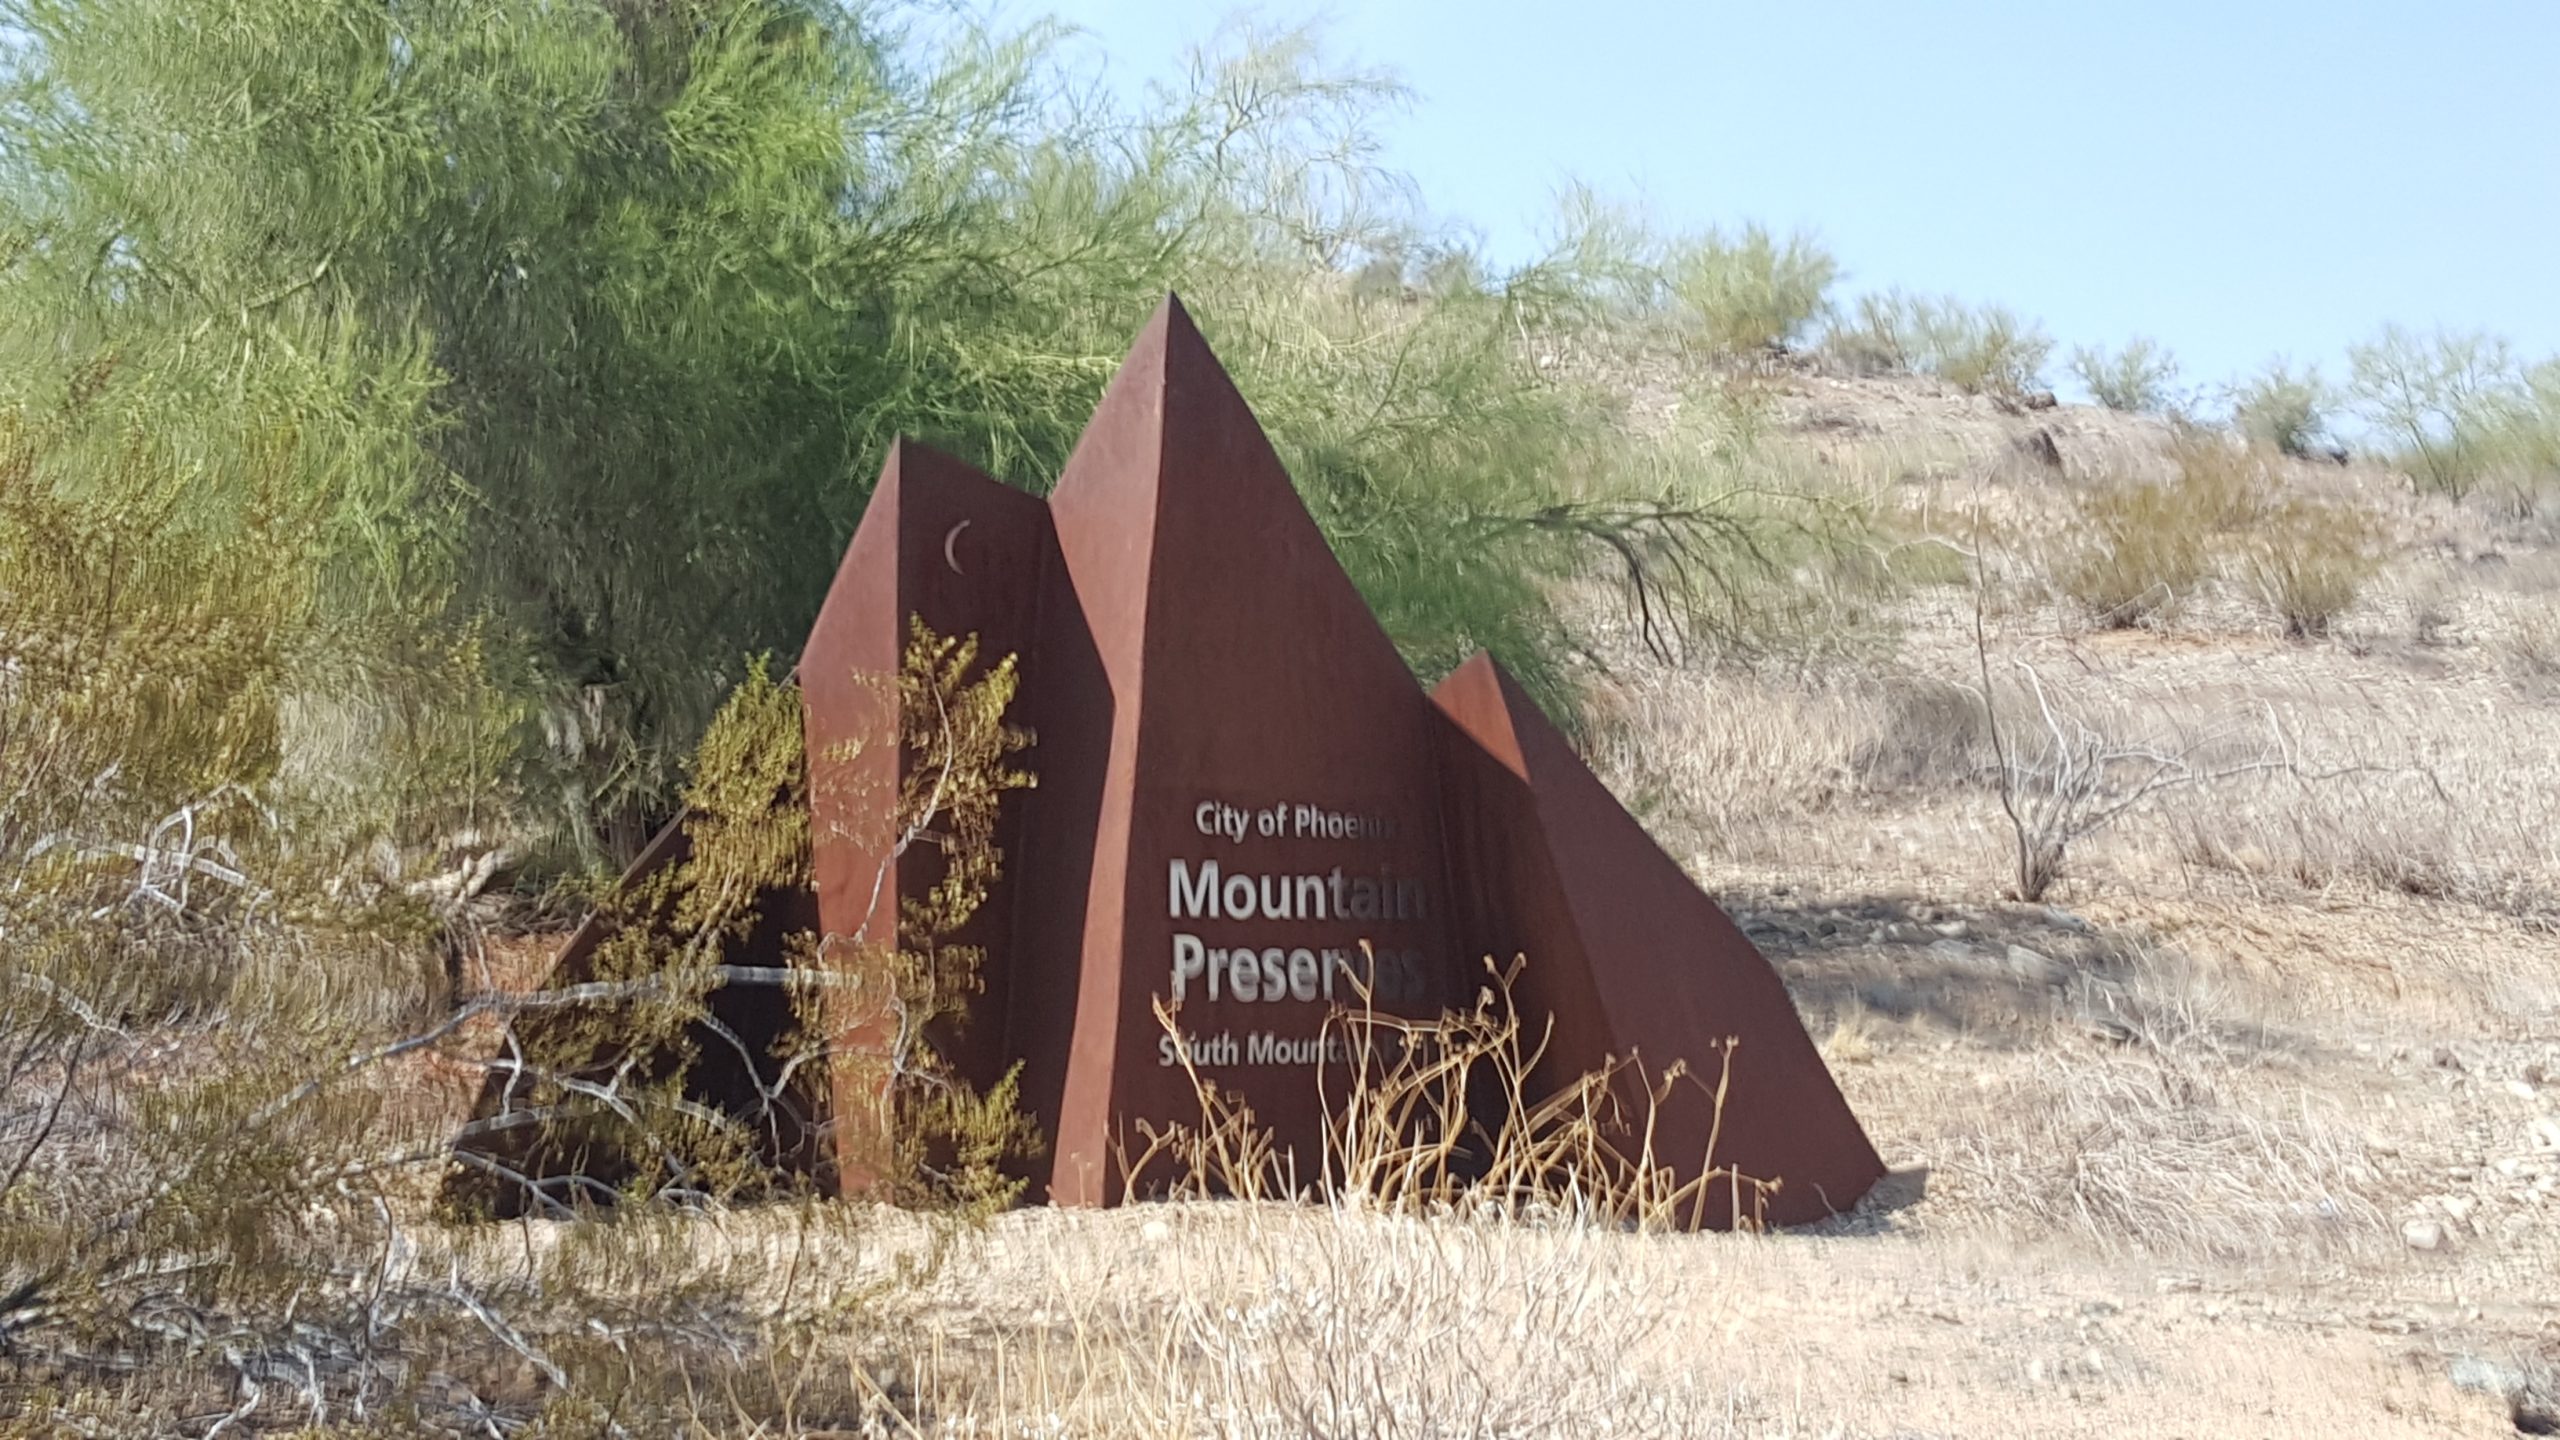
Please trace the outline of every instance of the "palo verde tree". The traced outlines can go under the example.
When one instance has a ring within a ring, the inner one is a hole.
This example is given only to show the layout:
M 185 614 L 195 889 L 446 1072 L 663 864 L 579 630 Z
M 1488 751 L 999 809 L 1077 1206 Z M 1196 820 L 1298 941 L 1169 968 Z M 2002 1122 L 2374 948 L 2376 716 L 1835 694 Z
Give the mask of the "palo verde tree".
M 493 8 L 438 0 L 4 0 L 0 21 L 20 38 L 0 66 L 0 381 L 39 406 L 81 374 L 112 373 L 78 440 L 103 453 L 142 443 L 187 478 L 186 513 L 217 531 L 248 504 L 240 455 L 259 434 L 290 434 L 301 485 L 329 499 L 311 563 L 346 629 L 330 679 L 303 678 L 299 749 L 336 782 L 442 715 L 456 652 L 478 667 L 471 750 L 502 734 L 510 757 L 484 788 L 511 826 L 572 838 L 591 860 L 629 851 L 669 802 L 683 756 L 751 653 L 796 645 L 893 433 L 915 434 L 1036 490 L 1054 477 L 1128 337 L 1167 288 L 1188 289 L 1365 594 L 1426 676 L 1489 644 L 1551 701 L 1563 701 L 1563 641 L 1544 583 L 1597 557 L 1641 570 L 1702 536 L 1696 508 L 1605 455 L 1619 440 L 1606 405 L 1538 369 L 1519 340 L 1589 300 L 1565 266 L 1497 276 L 1419 221 L 1408 188 L 1376 163 L 1375 119 L 1402 98 L 1384 78 L 1330 66 L 1305 36 L 1233 37 L 1133 112 L 1096 107 L 1038 30 L 1006 35 L 913 25 L 921 7 L 821 0 L 588 0 Z M 389 649 L 440 664 L 357 670 Z

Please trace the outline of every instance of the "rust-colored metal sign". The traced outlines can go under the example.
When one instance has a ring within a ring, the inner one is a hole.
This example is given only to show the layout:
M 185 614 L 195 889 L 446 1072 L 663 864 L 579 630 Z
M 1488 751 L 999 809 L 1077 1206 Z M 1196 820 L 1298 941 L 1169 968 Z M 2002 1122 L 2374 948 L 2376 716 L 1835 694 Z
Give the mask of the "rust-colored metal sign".
M 1426 696 L 1332 554 L 1254 417 L 1177 302 L 1169 299 L 1142 333 L 1046 503 L 909 443 L 895 449 L 799 662 L 810 762 L 816 909 L 828 945 L 880 934 L 941 875 L 929 848 L 899 846 L 886 805 L 914 758 L 893 743 L 895 693 L 861 677 L 894 674 L 913 622 L 1018 658 L 1017 719 L 1036 733 L 1036 788 L 1010 796 L 995 835 L 1005 879 L 968 936 L 984 953 L 983 988 L 938 1043 L 962 1077 L 984 1087 L 1019 1064 L 1020 1101 L 1048 1143 L 1033 1188 L 1055 1203 L 1110 1204 L 1132 1125 L 1197 1119 L 1192 1069 L 1243 1099 L 1310 1180 L 1322 1151 L 1321 1068 L 1341 1063 L 1335 1008 L 1366 994 L 1381 1011 L 1424 1019 L 1474 997 L 1489 956 L 1527 956 L 1518 1002 L 1534 1030 L 1553 1025 L 1542 1079 L 1561 1083 L 1614 1059 L 1638 1061 L 1630 1085 L 1682 1065 L 1707 1083 L 1669 1087 L 1655 1123 L 1654 1157 L 1691 1179 L 1714 1167 L 1784 1184 L 1761 1204 L 1713 1192 L 1698 1220 L 1806 1221 L 1853 1204 L 1883 1171 L 1767 961 L 1618 804 L 1489 657 L 1479 656 Z M 841 1182 L 858 1187 L 885 1115 L 882 1071 L 859 1061 L 891 1040 L 879 1024 L 848 1036 L 856 1062 L 837 1066 L 832 1100 Z M 1155 1017 L 1159 1002 L 1176 1007 L 1174 1034 Z

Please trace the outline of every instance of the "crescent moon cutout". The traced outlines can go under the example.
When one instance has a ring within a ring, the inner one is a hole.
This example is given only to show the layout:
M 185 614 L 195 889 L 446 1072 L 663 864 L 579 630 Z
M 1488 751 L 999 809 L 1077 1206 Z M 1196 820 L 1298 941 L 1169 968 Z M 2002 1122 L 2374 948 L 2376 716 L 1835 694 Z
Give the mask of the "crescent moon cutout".
M 955 547 L 959 536 L 973 521 L 964 518 L 948 532 L 943 546 L 946 562 L 955 573 L 966 574 L 957 559 Z

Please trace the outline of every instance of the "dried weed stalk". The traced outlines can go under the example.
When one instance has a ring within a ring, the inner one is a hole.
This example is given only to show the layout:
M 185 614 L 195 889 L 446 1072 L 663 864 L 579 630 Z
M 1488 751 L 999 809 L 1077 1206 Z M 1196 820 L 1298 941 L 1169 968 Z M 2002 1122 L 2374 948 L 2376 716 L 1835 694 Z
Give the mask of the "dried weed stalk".
M 1366 997 L 1329 1015 L 1324 1032 L 1347 1061 L 1316 1072 L 1324 1120 L 1322 1151 L 1302 1174 L 1300 1157 L 1280 1147 L 1242 1099 L 1205 1075 L 1176 1047 L 1202 1112 L 1198 1123 L 1136 1122 L 1140 1144 L 1120 1158 L 1124 1197 L 1279 1199 L 1306 1196 L 1338 1209 L 1514 1221 L 1555 1218 L 1636 1229 L 1759 1228 L 1781 1181 L 1754 1178 L 1713 1160 L 1731 1085 L 1732 1038 L 1717 1045 L 1718 1071 L 1711 1083 L 1680 1061 L 1653 1075 L 1633 1061 L 1615 1058 L 1558 1086 L 1546 1079 L 1551 1022 L 1532 1041 L 1513 998 L 1524 960 L 1495 968 L 1471 1005 L 1424 1021 L 1383 1013 Z M 1704 1156 L 1672 1156 L 1662 1151 L 1657 1124 L 1662 1109 L 1683 1086 L 1700 1088 L 1715 1117 Z M 1179 1036 L 1176 1013 L 1159 999 L 1155 1014 L 1168 1033 Z

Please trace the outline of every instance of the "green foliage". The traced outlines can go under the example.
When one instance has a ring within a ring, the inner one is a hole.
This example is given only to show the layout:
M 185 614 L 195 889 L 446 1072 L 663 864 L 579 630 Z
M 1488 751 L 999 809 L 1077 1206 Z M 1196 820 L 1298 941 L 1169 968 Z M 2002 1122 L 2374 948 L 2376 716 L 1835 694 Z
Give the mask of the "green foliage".
M 2493 438 L 2522 387 L 2522 378 L 2507 342 L 2487 334 L 2440 332 L 2424 337 L 2393 324 L 2372 341 L 2350 347 L 2350 391 L 2364 417 L 2395 444 L 2418 486 L 2462 499 L 2480 484 L 2493 461 Z
M 555 993 L 517 1018 L 506 1053 L 510 1098 L 460 1194 L 511 1213 L 520 1208 L 563 1213 L 599 1201 L 675 1194 L 718 1199 L 756 1193 L 772 1181 L 773 1138 L 822 1103 L 813 1070 L 756 1072 L 749 1094 L 699 1097 L 694 1075 L 713 1047 L 747 1047 L 732 1001 L 745 994 L 773 997 L 781 976 L 741 977 L 733 966 L 814 973 L 814 939 L 803 933 L 780 938 L 775 954 L 757 954 L 749 942 L 770 910 L 812 885 L 809 810 L 798 696 L 757 661 L 708 727 L 689 769 L 682 847 L 669 862 L 623 883 L 598 911 L 602 937 L 584 962 L 555 978 Z M 803 1023 L 775 1040 L 782 1057 L 822 1057 L 824 1031 Z M 805 998 L 789 1011 L 806 1020 L 814 1005 Z
M 2173 442 L 2174 479 L 2123 483 L 2096 488 L 2081 497 L 2079 539 L 2056 570 L 2059 587 L 2102 625 L 2126 627 L 2168 619 L 2207 581 L 2222 538 L 2250 529 L 2266 509 L 2271 484 L 2262 457 L 2206 431 L 2184 431 Z
M 2052 339 L 2037 325 L 1998 305 L 1971 306 L 1951 297 L 1935 298 L 1894 290 L 1860 297 L 1853 310 L 1826 335 L 1825 347 L 1855 367 L 1890 369 L 1934 375 L 1972 393 L 2015 397 L 2042 386 L 2042 369 L 2053 349 Z
M 2396 458 L 2419 487 L 2461 500 L 2486 489 L 2519 513 L 2529 513 L 2560 492 L 2560 359 L 2525 366 L 2505 340 L 2485 333 L 2420 335 L 2392 325 L 2371 342 L 2351 348 L 2352 392 L 2362 415 L 2396 447 Z
M 111 377 L 99 371 L 47 408 L 0 408 L 0 929 L 16 966 L 54 945 L 111 961 L 115 1006 L 141 1013 L 204 1013 L 234 999 L 244 976 L 275 960 L 283 926 L 309 931 L 331 962 L 348 957 L 336 937 L 371 930 L 393 947 L 415 940 L 421 916 L 363 857 L 383 831 L 340 795 L 306 785 L 291 763 L 301 719 L 282 699 L 306 673 L 393 675 L 422 686 L 443 681 L 467 698 L 467 661 L 406 629 L 335 611 L 324 557 L 337 494 L 317 485 L 297 434 L 276 426 L 221 460 L 241 490 L 238 504 L 213 524 L 189 513 L 200 473 L 138 434 L 111 451 L 97 445 L 95 415 L 123 399 Z M 374 763 L 424 781 L 439 803 L 417 810 L 427 820 L 470 800 L 475 788 L 442 723 L 380 737 Z M 315 963 L 302 989 L 372 1015 L 415 1005 L 418 993 L 392 979 L 409 965 L 364 943 L 352 948 L 378 971 L 359 979 Z
M 2056 576 L 2063 591 L 2103 625 L 2126 628 L 2171 615 L 2197 589 L 2210 570 L 2206 537 L 2186 496 L 2175 484 L 2143 482 L 2094 491 L 2081 501 L 2083 536 L 2076 550 L 2065 559 Z
M 2089 346 L 2075 347 L 2070 363 L 2072 370 L 2099 404 L 2113 410 L 2129 412 L 2164 412 L 2178 403 L 2174 387 L 2180 370 L 2172 354 L 2146 337 L 2137 337 L 2115 352 Z
M 476 665 L 479 725 L 461 747 L 507 749 L 488 799 L 542 817 L 595 861 L 636 848 L 743 655 L 797 643 L 892 434 L 914 434 L 1036 490 L 1054 477 L 1126 341 L 1164 290 L 1189 291 L 1367 596 L 1426 676 L 1488 642 L 1558 709 L 1566 644 L 1541 584 L 1625 539 L 1679 528 L 1641 498 L 1564 492 L 1614 438 L 1606 406 L 1538 374 L 1517 343 L 1526 326 L 1589 298 L 1552 265 L 1503 276 L 1411 218 L 1406 186 L 1377 163 L 1376 119 L 1402 95 L 1380 76 L 1332 67 L 1307 34 L 1238 35 L 1134 114 L 1098 109 L 1040 31 L 910 31 L 911 6 L 716 0 L 637 8 L 589 0 L 496 13 L 443 0 L 392 9 L 328 0 L 12 0 L 0 169 L 11 247 L 0 270 L 0 366 L 21 384 L 113 361 L 124 380 L 83 441 L 100 455 L 140 432 L 185 474 L 189 523 L 226 525 L 256 484 L 237 458 L 263 426 L 295 435 L 297 486 L 328 497 L 315 561 L 337 613 L 397 618 Z M 366 738 L 428 722 L 442 691 L 371 689 L 299 673 L 281 689 L 313 717 L 317 758 L 362 765 Z M 1762 280 L 1795 292 L 1762 326 L 1817 298 L 1826 259 L 1747 235 L 1692 277 L 1717 296 Z M 1562 500 L 1601 502 L 1610 526 L 1541 523 Z
M 1838 262 L 1814 237 L 1800 232 L 1781 237 L 1760 222 L 1747 222 L 1734 232 L 1712 227 L 1691 233 L 1666 232 L 1638 209 L 1608 201 L 1586 187 L 1577 187 L 1566 196 L 1559 236 L 1535 272 L 1546 285 L 1549 319 L 1558 314 L 1642 333 L 1657 333 L 1720 358 L 1745 357 L 1795 344 L 1829 311 L 1829 292 L 1839 276 Z
M 316 625 L 307 543 L 308 513 L 287 508 L 302 500 L 270 469 L 258 477 L 263 493 L 219 544 L 183 531 L 171 517 L 184 489 L 165 464 L 129 452 L 112 468 L 75 465 L 88 493 L 74 499 L 57 492 L 66 463 L 61 431 L 77 417 L 0 412 L 0 678 L 0 773 L 8 776 L 0 810 L 0 834 L 26 840 L 66 823 L 136 826 L 225 787 L 258 784 L 273 776 L 280 756 L 276 698 L 295 647 Z
M 2336 403 L 2335 391 L 2321 378 L 2315 365 L 2297 373 L 2281 358 L 2230 390 L 2230 398 L 2234 424 L 2246 438 L 2296 458 L 2309 458 L 2326 435 L 2330 413 Z
M 853 1001 L 885 1000 L 884 1013 L 828 1016 L 831 1035 L 859 1031 L 893 1037 L 883 1051 L 837 1049 L 836 1065 L 857 1077 L 837 1092 L 880 1095 L 885 1111 L 870 1121 L 867 1136 L 875 1154 L 866 1167 L 883 1178 L 890 1198 L 957 1205 L 972 1214 L 1008 1205 L 1021 1189 L 999 1167 L 1035 1147 L 1037 1136 L 1017 1109 L 1014 1073 L 981 1094 L 956 1072 L 940 1048 L 983 986 L 984 950 L 963 937 L 1001 877 L 1002 855 L 995 843 L 996 820 L 1006 794 L 1033 786 L 1033 776 L 1013 763 L 1033 737 L 1004 719 L 1019 684 L 1012 655 L 982 667 L 976 637 L 942 637 L 915 621 L 896 682 L 902 761 L 898 795 L 890 812 L 895 850 L 929 846 L 937 874 L 925 894 L 900 898 L 895 936 L 830 937 L 819 961 L 832 975 L 854 975 Z M 839 1129 L 865 1136 L 859 1117 L 838 1116 Z
M 348 652 L 362 623 L 333 611 L 323 540 L 340 517 L 299 433 L 281 425 L 244 427 L 239 448 L 185 457 L 141 432 L 106 446 L 97 419 L 129 402 L 120 377 L 95 367 L 40 405 L 23 399 L 0 411 L 0 1294 L 34 1280 L 50 1320 L 75 1335 L 120 1327 L 136 1302 L 136 1276 L 162 1274 L 151 1303 L 291 1305 L 312 1277 L 298 1262 L 312 1248 L 307 1203 L 397 1142 L 374 1092 L 298 1084 L 344 1063 L 347 1048 L 384 1027 L 424 1023 L 444 989 L 422 909 L 349 860 L 365 832 L 298 785 L 288 762 L 294 719 L 277 698 L 305 667 Z M 238 503 L 216 518 L 190 509 L 208 470 L 237 486 Z
M 297 785 L 287 762 L 293 722 L 278 698 L 315 658 L 349 653 L 351 620 L 332 610 L 323 536 L 339 522 L 339 501 L 303 432 L 279 423 L 243 424 L 234 448 L 183 453 L 162 437 L 129 430 L 110 443 L 101 421 L 132 401 L 123 376 L 101 363 L 44 395 L 25 373 L 0 415 L 0 1294 L 33 1276 L 53 1276 L 45 1297 L 75 1327 L 119 1312 L 115 1277 L 146 1257 L 189 1256 L 175 1285 L 188 1296 L 289 1289 L 268 1264 L 300 1243 L 300 1202 L 355 1156 L 377 1109 L 364 1094 L 329 1094 L 279 1106 L 294 1080 L 343 1059 L 343 1046 L 375 1026 L 419 1022 L 443 989 L 420 908 L 349 861 L 367 832 Z M 228 512 L 209 518 L 191 508 L 207 471 L 237 488 Z
M 2491 445 L 2498 459 L 2485 482 L 2517 515 L 2529 515 L 2560 502 L 2560 358 L 2541 362 L 2524 372 L 2522 383 L 2493 414 Z
M 742 938 L 766 891 L 806 889 L 811 885 L 811 822 L 803 734 L 803 710 L 796 688 L 772 680 L 767 659 L 759 656 L 708 727 L 687 770 L 684 829 L 691 850 L 685 863 L 669 872 L 680 897 L 672 921 L 686 935 L 717 933 L 728 939 Z
M 2187 426 L 2175 434 L 2169 455 L 2177 470 L 2172 479 L 2115 485 L 2091 491 L 2081 501 L 2082 536 L 2058 570 L 2060 588 L 2103 625 L 2128 626 L 2167 619 L 2220 568 L 2231 572 L 2298 640 L 2324 637 L 2380 564 L 2382 535 L 2366 514 L 2345 504 L 2284 494 L 2264 449 L 2212 430 Z
M 1731 236 L 1712 229 L 1676 245 L 1668 261 L 1668 288 L 1711 350 L 1741 355 L 1786 347 L 1802 340 L 1828 307 L 1828 292 L 1839 276 L 1837 260 L 1811 237 L 1800 233 L 1781 239 L 1755 221 Z
M 981 667 L 975 639 L 933 636 L 918 623 L 897 675 L 859 677 L 900 728 L 836 747 L 827 760 L 852 775 L 870 745 L 892 747 L 899 757 L 895 793 L 831 793 L 828 812 L 813 816 L 799 693 L 757 662 L 711 723 L 688 769 L 682 849 L 614 891 L 598 917 L 603 938 L 515 1023 L 508 1104 L 488 1118 L 452 1194 L 468 1209 L 571 1211 L 590 1200 L 671 1196 L 730 1199 L 766 1192 L 780 1168 L 821 1169 L 813 1121 L 828 1111 L 842 1153 L 891 1200 L 981 1214 L 1009 1202 L 1020 1188 L 1000 1168 L 1034 1142 L 1009 1077 L 981 1092 L 952 1069 L 941 1048 L 980 986 L 984 954 L 964 933 L 1002 875 L 994 825 L 1003 796 L 1032 782 L 1012 761 L 1031 739 L 1003 718 L 1016 688 L 1012 657 Z M 819 935 L 804 925 L 813 886 L 812 825 L 858 825 L 846 838 L 892 856 L 923 850 L 933 863 L 930 887 L 898 898 L 894 934 Z

